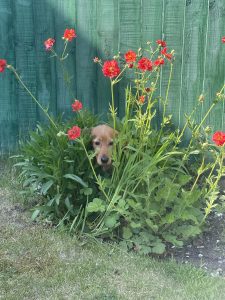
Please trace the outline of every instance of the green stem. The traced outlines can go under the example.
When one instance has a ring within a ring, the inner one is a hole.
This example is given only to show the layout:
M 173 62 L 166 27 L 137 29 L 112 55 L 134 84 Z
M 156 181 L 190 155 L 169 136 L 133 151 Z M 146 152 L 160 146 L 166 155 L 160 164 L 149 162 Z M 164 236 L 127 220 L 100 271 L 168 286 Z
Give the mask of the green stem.
M 200 177 L 200 175 L 204 172 L 202 172 L 205 160 L 203 156 L 201 166 L 199 168 L 197 176 L 192 186 L 191 191 L 192 192 L 196 185 Z
M 205 121 L 211 111 L 217 103 L 217 102 L 214 101 L 210 107 L 202 120 L 198 126 L 195 131 L 197 132 L 201 127 L 202 125 Z M 220 91 L 219 93 L 220 95 L 223 91 L 225 87 L 225 86 L 223 86 Z
M 160 130 L 156 144 L 156 148 L 158 144 L 162 135 L 164 124 L 163 124 L 165 117 L 166 111 L 166 107 L 168 103 L 168 99 L 169 91 L 171 83 L 172 73 L 173 69 L 173 65 L 171 62 L 170 71 L 169 78 L 166 92 L 166 96 L 165 101 L 163 107 L 162 123 L 160 129 Z
M 91 160 L 89 156 L 86 148 L 84 144 L 83 139 L 80 139 L 81 145 L 82 145 L 85 152 L 86 156 L 87 157 L 91 168 L 94 176 L 96 180 L 96 182 L 98 185 L 100 189 L 104 195 L 108 202 L 110 202 L 110 200 L 108 196 L 104 190 L 101 183 L 100 184 L 99 179 L 96 173 Z
M 58 128 L 53 120 L 47 112 L 47 109 L 44 108 L 32 93 L 22 80 L 21 78 L 13 66 L 9 65 L 6 67 L 11 70 L 14 74 L 17 79 L 26 91 L 31 97 L 43 112 L 49 120 L 52 125 L 57 129 L 58 129 Z
M 60 60 L 64 60 L 65 59 L 64 55 L 68 44 L 68 40 L 65 40 L 64 49 L 62 53 L 62 55 L 60 59 Z
M 113 85 L 114 87 L 114 82 L 115 81 L 111 80 L 111 110 L 113 121 L 113 127 L 115 131 L 116 129 L 116 114 L 115 110 L 114 97 L 114 92 Z

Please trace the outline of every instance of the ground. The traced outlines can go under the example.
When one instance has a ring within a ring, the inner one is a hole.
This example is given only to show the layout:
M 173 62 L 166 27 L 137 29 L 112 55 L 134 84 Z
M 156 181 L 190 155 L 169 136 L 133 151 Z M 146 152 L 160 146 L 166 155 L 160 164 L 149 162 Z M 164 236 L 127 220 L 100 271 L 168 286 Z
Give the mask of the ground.
M 180 249 L 171 249 L 170 255 L 172 256 L 179 262 L 186 263 L 184 264 L 190 263 L 205 270 L 212 276 L 225 276 L 225 218 L 224 214 L 216 214 L 216 213 L 210 217 L 207 223 L 207 227 L 205 232 L 201 236 L 196 238 L 191 242 L 187 243 L 184 248 Z

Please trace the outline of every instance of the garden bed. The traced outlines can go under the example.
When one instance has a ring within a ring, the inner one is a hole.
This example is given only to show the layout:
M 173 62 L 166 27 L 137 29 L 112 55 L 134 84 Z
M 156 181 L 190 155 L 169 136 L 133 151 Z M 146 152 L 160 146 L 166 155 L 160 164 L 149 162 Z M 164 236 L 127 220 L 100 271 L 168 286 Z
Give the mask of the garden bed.
M 203 234 L 196 238 L 191 242 L 186 244 L 184 247 L 179 249 L 174 247 L 170 248 L 166 256 L 168 259 L 173 258 L 178 262 L 184 264 L 190 264 L 202 269 L 212 276 L 225 276 L 225 215 L 224 214 L 214 214 L 208 219 L 206 230 Z M 2 178 L 5 178 L 4 188 L 0 188 L 0 230 L 9 226 L 18 230 L 31 229 L 38 225 L 36 222 L 32 222 L 30 218 L 30 214 L 18 200 L 18 193 L 11 188 L 15 185 L 18 189 L 18 184 L 13 175 L 10 180 L 8 176 L 11 172 L 1 164 L 0 169 L 0 173 L 3 174 Z

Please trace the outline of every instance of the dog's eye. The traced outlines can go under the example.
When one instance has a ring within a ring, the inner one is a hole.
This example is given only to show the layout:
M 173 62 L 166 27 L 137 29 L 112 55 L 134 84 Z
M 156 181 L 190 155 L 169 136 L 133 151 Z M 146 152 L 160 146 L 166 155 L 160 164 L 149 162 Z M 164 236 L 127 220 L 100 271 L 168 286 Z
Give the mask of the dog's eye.
M 100 144 L 100 141 L 96 141 L 93 143 L 97 146 L 101 145 Z
M 109 144 L 109 146 L 112 146 L 113 145 L 113 141 L 110 141 Z

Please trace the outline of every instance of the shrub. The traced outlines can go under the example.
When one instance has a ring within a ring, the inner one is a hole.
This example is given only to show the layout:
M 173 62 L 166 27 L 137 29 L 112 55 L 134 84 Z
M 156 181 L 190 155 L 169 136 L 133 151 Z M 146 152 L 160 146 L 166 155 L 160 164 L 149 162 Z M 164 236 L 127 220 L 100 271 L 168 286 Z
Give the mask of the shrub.
M 40 213 L 54 221 L 62 219 L 66 222 L 71 222 L 83 209 L 88 200 L 88 196 L 93 192 L 98 193 L 96 185 L 94 182 L 91 168 L 84 151 L 82 145 L 75 140 L 68 142 L 68 137 L 64 135 L 58 134 L 59 132 L 67 131 L 71 126 L 71 120 L 64 124 L 59 120 L 53 122 L 57 127 L 50 124 L 47 126 L 37 125 L 36 131 L 30 132 L 30 140 L 21 143 L 21 154 L 16 157 L 18 161 L 15 166 L 20 167 L 22 171 L 20 177 L 23 183 L 23 187 L 28 189 L 43 196 L 43 202 L 38 204 L 32 216 L 34 220 Z M 86 111 L 79 114 L 75 119 L 76 124 L 82 128 L 83 142 L 88 151 L 91 149 L 90 128 L 98 123 L 97 117 Z
M 21 176 L 24 187 L 29 187 L 44 196 L 43 203 L 34 210 L 33 218 L 41 214 L 60 224 L 68 224 L 71 231 L 89 234 L 119 241 L 121 246 L 145 254 L 151 253 L 162 254 L 166 249 L 167 243 L 181 247 L 186 240 L 201 233 L 206 219 L 210 213 L 219 204 L 218 197 L 219 190 L 218 184 L 225 171 L 223 164 L 224 154 L 225 133 L 217 131 L 213 136 L 213 145 L 210 141 L 211 132 L 209 127 L 203 128 L 207 117 L 217 103 L 223 100 L 224 85 L 217 95 L 200 123 L 195 122 L 195 115 L 204 103 L 202 95 L 192 112 L 186 116 L 186 121 L 182 128 L 176 129 L 176 125 L 172 124 L 172 116 L 167 114 L 167 107 L 174 60 L 174 52 L 168 52 L 165 41 L 157 40 L 157 47 L 148 42 L 147 50 L 140 49 L 136 52 L 129 50 L 123 57 L 119 55 L 103 63 L 97 56 L 93 61 L 100 64 L 104 75 L 110 79 L 112 98 L 109 108 L 113 128 L 120 132 L 114 144 L 112 173 L 104 173 L 96 166 L 93 159 L 95 155 L 89 146 L 90 142 L 89 129 L 97 123 L 96 118 L 89 113 L 80 111 L 83 105 L 77 99 L 72 106 L 77 115 L 76 119 L 64 124 L 60 121 L 55 121 L 29 91 L 13 67 L 7 65 L 3 66 L 11 69 L 49 119 L 50 123 L 46 128 L 38 124 L 36 132 L 32 132 L 29 141 L 22 145 L 19 165 L 22 169 Z M 131 80 L 126 90 L 125 97 L 125 114 L 122 120 L 117 119 L 117 110 L 114 103 L 114 87 L 127 71 Z M 166 64 L 171 67 L 164 99 L 158 93 L 161 69 Z M 59 58 L 53 49 L 54 39 L 48 39 L 46 48 Z M 66 45 L 59 61 L 63 62 L 67 58 L 66 47 L 70 40 L 64 37 Z M 157 110 L 157 106 L 161 106 L 161 116 Z M 185 140 L 187 135 L 191 136 L 187 144 Z

